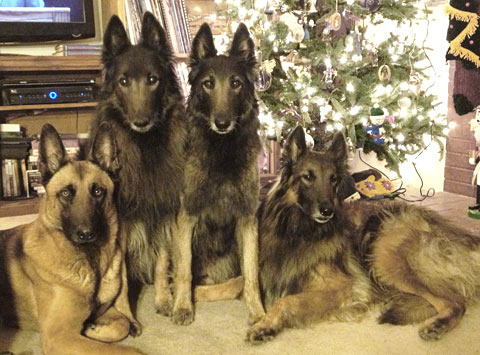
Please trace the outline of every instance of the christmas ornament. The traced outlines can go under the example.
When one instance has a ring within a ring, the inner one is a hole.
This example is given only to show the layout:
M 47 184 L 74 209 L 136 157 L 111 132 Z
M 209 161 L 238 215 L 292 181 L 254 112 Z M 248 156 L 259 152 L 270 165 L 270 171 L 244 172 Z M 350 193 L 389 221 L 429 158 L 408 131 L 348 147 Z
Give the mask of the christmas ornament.
M 388 65 L 385 64 L 379 67 L 378 74 L 379 80 L 383 82 L 384 81 L 390 81 L 391 75 L 391 71 Z
M 337 74 L 337 71 L 330 66 L 329 66 L 325 68 L 323 80 L 326 84 L 326 89 L 328 90 L 332 90 L 334 87 L 334 81 Z
M 261 63 L 255 82 L 254 82 L 256 90 L 261 92 L 265 91 L 269 89 L 272 83 L 272 72 L 276 65 L 275 60 L 270 60 Z M 261 62 L 262 55 L 261 51 L 258 51 L 257 56 L 257 61 Z
M 419 75 L 415 71 L 414 69 L 411 69 L 409 76 L 409 83 L 410 85 L 415 87 L 415 91 L 417 95 L 420 89 L 421 83 L 421 81 Z
M 371 13 L 375 12 L 381 5 L 380 0 L 360 0 L 359 2 L 360 6 L 361 6 L 365 8 Z
M 304 40 L 308 40 L 310 39 L 310 35 L 307 24 L 305 24 L 304 27 Z
M 342 17 L 340 13 L 337 12 L 332 15 L 331 15 L 329 19 L 329 24 L 330 22 L 333 31 L 337 31 L 341 28 L 342 22 Z
M 353 36 L 354 43 L 355 49 L 355 54 L 357 55 L 361 55 L 362 53 L 361 38 L 360 36 L 356 31 Z
M 255 83 L 255 89 L 258 91 L 262 92 L 267 90 L 271 87 L 272 81 L 272 76 L 268 71 L 263 68 L 261 68 L 258 73 L 254 85 Z
M 293 13 L 289 12 L 290 13 L 286 13 L 282 14 L 279 18 L 279 21 L 285 24 L 289 29 L 292 34 L 293 39 L 292 42 L 299 43 L 303 41 L 305 34 L 305 32 L 302 24 L 299 23 L 299 20 Z M 300 21 L 303 23 L 303 20 Z
M 355 147 L 350 137 L 347 137 L 346 140 L 347 152 L 347 156 L 349 160 L 353 160 L 353 159 L 355 156 Z
M 411 105 L 411 99 L 407 97 L 403 97 L 399 99 L 397 103 L 400 108 L 408 109 Z
M 383 126 L 385 120 L 385 116 L 384 112 L 381 108 L 377 107 L 373 107 L 370 111 L 370 117 L 369 122 L 365 130 L 372 138 L 375 143 L 381 145 L 385 144 L 385 137 L 384 139 L 385 130 Z
M 386 115 L 385 118 L 385 120 L 389 122 L 391 124 L 392 124 L 396 121 L 395 120 L 394 116 L 390 115 Z
M 321 36 L 322 41 L 328 43 L 332 41 L 334 37 L 333 34 L 333 32 L 331 28 L 331 26 L 327 21 L 327 25 L 322 29 Z
M 342 24 L 342 17 L 340 13 L 338 11 L 338 0 L 336 0 L 336 4 L 335 13 L 329 17 L 329 21 L 328 22 L 330 23 L 333 30 L 334 31 L 338 31 L 340 28 Z
M 305 138 L 306 144 L 308 149 L 312 150 L 314 146 L 314 140 L 312 136 L 308 133 L 305 130 Z

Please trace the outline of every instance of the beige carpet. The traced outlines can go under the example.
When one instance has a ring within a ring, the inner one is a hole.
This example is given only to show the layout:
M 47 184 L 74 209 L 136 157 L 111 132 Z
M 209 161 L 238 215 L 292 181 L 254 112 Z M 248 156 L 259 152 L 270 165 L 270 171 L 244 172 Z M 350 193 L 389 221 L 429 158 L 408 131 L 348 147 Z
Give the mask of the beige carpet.
M 138 312 L 138 318 L 144 327 L 143 333 L 140 337 L 126 339 L 123 343 L 133 345 L 147 354 L 237 354 L 241 355 L 256 354 L 309 354 L 376 354 L 381 355 L 430 354 L 447 355 L 460 354 L 465 355 L 480 354 L 480 305 L 469 308 L 461 323 L 441 340 L 436 342 L 424 342 L 417 334 L 417 326 L 401 326 L 381 325 L 376 323 L 373 311 L 361 323 L 343 323 L 337 322 L 323 323 L 304 329 L 288 329 L 271 342 L 261 345 L 251 345 L 243 341 L 248 328 L 246 308 L 242 301 L 227 301 L 197 304 L 196 321 L 189 326 L 176 326 L 168 319 L 155 314 L 153 306 L 153 287 L 146 287 L 140 296 Z M 41 355 L 39 333 L 23 331 L 16 333 L 14 331 L 1 329 L 0 342 L 0 351 L 9 350 L 16 355 Z
M 133 345 L 150 355 L 163 354 L 180 354 L 184 355 L 217 354 L 247 355 L 285 354 L 308 355 L 312 354 L 357 355 L 419 355 L 463 355 L 480 354 L 480 304 L 470 307 L 459 325 L 438 342 L 424 342 L 417 334 L 417 326 L 394 326 L 377 324 L 375 320 L 377 314 L 374 310 L 360 323 L 321 323 L 305 329 L 287 329 L 271 342 L 256 347 L 243 341 L 248 328 L 246 307 L 242 301 L 228 301 L 197 304 L 196 321 L 188 327 L 176 326 L 168 319 L 156 314 L 153 305 L 153 286 L 145 287 L 140 295 L 138 305 L 138 319 L 144 326 L 143 333 L 139 338 L 127 338 L 123 343 Z M 472 220 L 466 216 L 466 207 L 474 203 L 473 199 L 447 193 L 440 193 L 421 203 L 440 212 L 444 216 L 480 235 L 480 220 Z M 0 352 L 9 350 L 16 355 L 36 355 L 41 353 L 38 333 L 0 329 Z M 31 221 L 35 216 L 0 218 L 0 229 L 9 228 L 17 224 Z

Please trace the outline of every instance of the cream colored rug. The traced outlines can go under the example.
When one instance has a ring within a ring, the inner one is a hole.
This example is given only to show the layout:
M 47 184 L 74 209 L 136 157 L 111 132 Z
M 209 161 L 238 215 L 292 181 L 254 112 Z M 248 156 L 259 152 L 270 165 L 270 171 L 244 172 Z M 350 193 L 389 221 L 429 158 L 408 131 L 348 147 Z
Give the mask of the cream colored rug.
M 469 308 L 459 325 L 438 342 L 424 342 L 417 334 L 417 326 L 402 326 L 380 325 L 375 322 L 375 313 L 371 313 L 360 323 L 342 323 L 338 322 L 322 323 L 303 329 L 287 329 L 271 342 L 261 345 L 251 345 L 243 341 L 248 328 L 246 306 L 239 300 L 197 304 L 196 321 L 188 326 L 176 326 L 169 319 L 156 314 L 153 307 L 154 293 L 153 287 L 148 286 L 141 292 L 138 304 L 138 319 L 144 325 L 143 333 L 139 338 L 127 338 L 123 343 L 133 345 L 147 354 L 179 354 L 183 355 L 198 354 L 258 355 L 267 354 L 288 354 L 309 355 L 314 354 L 377 355 L 409 355 L 417 354 L 460 355 L 480 354 L 480 304 Z M 0 352 L 8 350 L 17 355 L 34 355 L 41 354 L 39 336 L 38 332 L 16 331 L 0 329 Z

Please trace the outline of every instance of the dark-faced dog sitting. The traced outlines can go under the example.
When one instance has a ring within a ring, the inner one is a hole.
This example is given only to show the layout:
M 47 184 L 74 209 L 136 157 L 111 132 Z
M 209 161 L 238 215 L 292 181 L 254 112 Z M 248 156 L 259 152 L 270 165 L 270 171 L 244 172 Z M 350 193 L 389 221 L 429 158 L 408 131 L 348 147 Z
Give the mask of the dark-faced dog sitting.
M 257 160 L 261 145 L 257 131 L 259 127 L 257 102 L 254 89 L 255 69 L 254 44 L 245 25 L 240 24 L 234 36 L 228 55 L 217 55 L 209 25 L 203 24 L 197 34 L 192 45 L 189 81 L 192 87 L 187 107 L 189 129 L 183 205 L 179 217 L 179 244 L 180 258 L 176 291 L 175 308 L 181 316 L 176 319 L 176 323 L 187 324 L 193 320 L 192 285 L 219 284 L 240 275 L 244 277 L 244 295 L 251 320 L 258 320 L 264 313 L 260 298 L 258 284 L 258 256 L 257 223 L 255 217 L 259 192 L 259 176 Z
M 154 283 L 156 291 L 155 304 L 158 313 L 171 316 L 173 302 L 168 279 L 172 254 L 171 239 L 176 227 L 176 217 L 180 208 L 183 175 L 186 122 L 182 98 L 174 68 L 172 51 L 164 30 L 152 14 L 147 12 L 143 18 L 140 44 L 131 45 L 121 21 L 115 15 L 111 18 L 104 36 L 104 46 L 102 59 L 105 69 L 105 78 L 96 119 L 92 123 L 90 134 L 94 136 L 103 123 L 109 123 L 118 144 L 117 161 L 119 168 L 116 178 L 116 201 L 119 211 L 121 240 L 126 250 L 129 278 L 144 283 Z
M 70 161 L 59 136 L 52 126 L 46 124 L 42 130 L 40 144 L 40 169 L 47 194 L 42 198 L 38 217 L 34 222 L 0 233 L 0 317 L 5 325 L 40 330 L 44 354 L 98 354 L 140 354 L 134 349 L 114 344 L 103 343 L 122 340 L 130 334 L 139 335 L 138 323 L 132 315 L 127 298 L 128 289 L 121 276 L 126 269 L 118 235 L 117 214 L 113 199 L 114 185 L 108 173 L 113 173 L 116 148 L 109 127 L 99 127 L 86 161 Z

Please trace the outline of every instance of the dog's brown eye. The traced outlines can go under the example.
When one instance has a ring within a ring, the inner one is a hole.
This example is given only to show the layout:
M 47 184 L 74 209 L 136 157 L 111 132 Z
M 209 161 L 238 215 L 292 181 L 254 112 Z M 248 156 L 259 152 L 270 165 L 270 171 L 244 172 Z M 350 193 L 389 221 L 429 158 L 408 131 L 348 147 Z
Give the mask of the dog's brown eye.
M 70 197 L 71 193 L 69 189 L 65 189 L 61 190 L 61 196 L 65 198 L 66 198 Z
M 98 197 L 102 196 L 104 192 L 102 188 L 97 187 L 93 189 L 93 194 L 94 196 Z
M 124 87 L 128 85 L 129 82 L 127 78 L 125 77 L 121 77 L 123 78 L 120 78 L 119 82 L 121 86 L 125 86 Z
M 235 89 L 240 87 L 241 85 L 241 84 L 240 80 L 236 79 L 233 79 L 231 82 L 231 87 Z
M 152 85 L 157 83 L 158 81 L 158 77 L 154 75 L 149 75 L 147 80 L 148 82 L 148 84 Z
M 309 182 L 313 181 L 315 177 L 314 176 L 312 172 L 310 171 L 308 171 L 308 172 L 302 175 L 302 178 Z
M 202 83 L 202 85 L 207 89 L 213 89 L 214 87 L 214 82 L 211 80 L 207 80 Z

